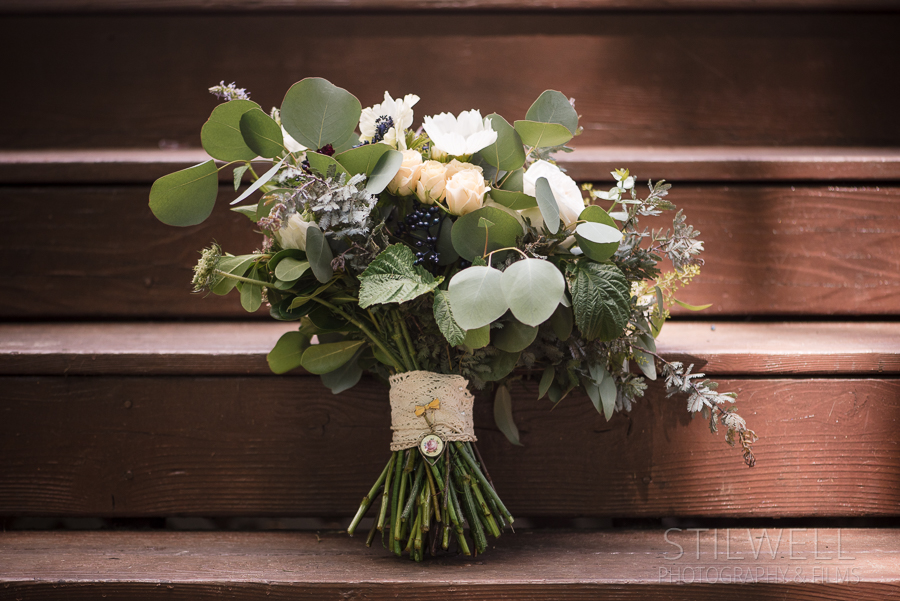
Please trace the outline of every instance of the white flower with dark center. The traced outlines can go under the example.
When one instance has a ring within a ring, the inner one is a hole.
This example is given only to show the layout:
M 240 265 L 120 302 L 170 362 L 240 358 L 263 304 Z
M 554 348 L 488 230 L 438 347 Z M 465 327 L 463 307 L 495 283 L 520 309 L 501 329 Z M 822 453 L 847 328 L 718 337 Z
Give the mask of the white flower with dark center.
M 448 155 L 459 157 L 469 156 L 493 144 L 497 139 L 497 132 L 493 130 L 489 119 L 482 118 L 479 110 L 462 111 L 457 118 L 450 113 L 444 113 L 431 117 L 425 117 L 423 121 L 423 128 L 431 140 L 434 148 Z
M 383 141 L 395 147 L 402 146 L 401 150 L 405 149 L 405 139 L 402 133 L 412 125 L 414 116 L 412 108 L 420 99 L 417 95 L 409 94 L 402 99 L 393 99 L 386 90 L 383 102 L 362 110 L 359 123 L 360 133 L 360 141 L 374 143 Z

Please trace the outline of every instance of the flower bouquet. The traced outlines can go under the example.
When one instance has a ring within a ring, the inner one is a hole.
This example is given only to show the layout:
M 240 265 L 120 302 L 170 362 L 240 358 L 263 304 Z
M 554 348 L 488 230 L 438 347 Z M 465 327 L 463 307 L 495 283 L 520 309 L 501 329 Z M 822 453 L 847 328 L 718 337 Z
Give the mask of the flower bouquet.
M 452 545 L 464 554 L 485 552 L 488 536 L 497 536 L 514 521 L 494 487 L 475 443 L 472 389 L 493 388 L 495 423 L 513 444 L 520 444 L 512 413 L 511 382 L 533 376 L 539 380 L 539 395 L 555 404 L 579 387 L 606 419 L 631 407 L 650 381 L 662 377 L 669 395 L 684 393 L 690 413 L 703 412 L 713 432 L 721 422 L 730 444 L 739 443 L 750 466 L 755 435 L 731 406 L 735 394 L 717 392 L 715 383 L 657 355 L 655 343 L 672 303 L 699 310 L 675 298 L 675 292 L 698 274 L 702 244 L 680 210 L 668 230 L 639 228 L 639 221 L 676 208 L 666 197 L 670 185 L 658 181 L 642 199 L 628 170 L 616 170 L 611 189 L 580 188 L 551 158 L 580 132 L 574 103 L 558 91 L 546 90 L 513 125 L 496 113 L 483 118 L 478 110 L 428 116 L 413 130 L 415 94 L 395 100 L 386 92 L 382 102 L 364 110 L 354 95 L 320 78 L 307 78 L 290 87 L 280 107 L 266 113 L 233 83 L 210 89 L 227 101 L 216 107 L 201 130 L 201 141 L 212 160 L 158 179 L 150 191 L 150 208 L 163 223 L 183 227 L 203 222 L 214 208 L 220 170 L 233 166 L 236 192 L 246 174 L 253 182 L 232 202 L 234 206 L 259 191 L 258 201 L 231 209 L 247 216 L 262 235 L 259 249 L 244 255 L 225 254 L 216 244 L 202 251 L 193 282 L 195 289 L 223 296 L 236 288 L 243 308 L 254 313 L 265 303 L 274 319 L 297 322 L 299 328 L 282 336 L 267 358 L 275 374 L 303 366 L 336 394 L 355 386 L 364 371 L 389 382 L 393 451 L 347 530 L 352 535 L 374 501 L 380 501 L 366 544 L 380 535 L 388 550 L 420 560 Z M 253 168 L 261 158 L 271 164 L 260 176 Z M 658 264 L 665 258 L 672 268 L 663 274 Z

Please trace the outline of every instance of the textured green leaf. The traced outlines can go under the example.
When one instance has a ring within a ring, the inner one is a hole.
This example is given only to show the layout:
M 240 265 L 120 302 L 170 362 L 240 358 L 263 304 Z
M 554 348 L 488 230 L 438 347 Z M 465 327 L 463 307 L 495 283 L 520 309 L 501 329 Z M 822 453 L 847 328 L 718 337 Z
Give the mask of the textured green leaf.
M 511 311 L 519 321 L 530 326 L 537 326 L 549 319 L 555 310 L 565 290 L 565 278 L 554 264 L 546 260 L 529 258 L 514 263 L 504 271 L 501 280 L 501 288 Z
M 466 338 L 466 333 L 457 323 L 453 317 L 447 292 L 439 289 L 435 289 L 433 310 L 435 320 L 440 330 L 451 346 L 455 346 L 463 344 Z
M 214 207 L 218 189 L 217 169 L 213 160 L 158 178 L 152 186 L 149 197 L 149 206 L 154 215 L 164 224 L 176 226 L 189 226 L 201 223 L 210 215 Z
M 255 109 L 259 109 L 259 105 L 253 101 L 237 99 L 218 105 L 213 111 L 201 130 L 201 143 L 203 147 L 210 156 L 225 161 L 251 160 L 257 157 L 257 153 L 246 145 L 240 127 L 240 120 L 245 112 Z
M 282 374 L 301 366 L 301 358 L 304 352 L 310 346 L 310 338 L 299 332 L 287 332 L 281 336 L 275 346 L 267 355 L 267 361 L 272 372 L 278 374 Z
M 538 331 L 537 327 L 524 324 L 516 320 L 504 322 L 504 327 L 496 331 L 494 338 L 493 345 L 503 351 L 511 353 L 517 353 L 527 348 L 536 338 Z
M 311 373 L 320 375 L 328 373 L 346 364 L 366 342 L 359 340 L 353 340 L 313 345 L 305 350 L 301 359 L 301 365 Z
M 391 150 L 381 155 L 374 167 L 368 173 L 368 178 L 366 182 L 366 190 L 372 194 L 380 194 L 394 178 L 402 165 L 403 159 L 403 154 L 395 150 Z
M 502 272 L 491 267 L 483 266 L 473 266 L 457 272 L 450 281 L 448 288 L 448 293 L 453 315 L 459 325 L 465 330 L 473 330 L 489 324 L 499 318 L 507 311 L 509 307 L 501 288 Z
M 528 120 L 519 120 L 514 123 L 515 129 L 520 136 L 524 144 L 528 146 L 540 148 L 558 146 L 566 143 L 574 136 L 565 126 L 555 123 L 544 123 Z
M 491 343 L 490 334 L 490 325 L 485 325 L 483 327 L 466 331 L 463 344 L 470 349 L 474 350 L 482 348 Z
M 376 304 L 383 304 L 392 302 L 403 303 L 432 291 L 442 282 L 444 278 L 435 278 L 420 266 L 414 266 L 415 257 L 411 249 L 403 244 L 395 244 L 388 247 L 373 260 L 359 277 L 360 282 L 359 305 L 363 309 Z
M 537 179 L 535 187 L 536 197 L 536 201 L 541 213 L 545 226 L 551 234 L 555 234 L 559 231 L 560 221 L 559 206 L 553 194 L 547 178 L 541 177 Z
M 498 133 L 497 142 L 481 150 L 478 154 L 490 165 L 504 171 L 513 171 L 523 166 L 526 158 L 522 140 L 514 128 L 499 114 L 494 113 L 487 116 L 491 123 L 492 129 Z
M 457 219 L 452 228 L 451 235 L 452 244 L 457 253 L 466 260 L 472 261 L 477 257 L 481 257 L 485 251 L 485 241 L 487 236 L 487 252 L 516 245 L 516 239 L 524 234 L 521 224 L 517 219 L 503 210 L 495 207 L 483 207 Z M 488 229 L 478 226 L 482 217 L 495 224 Z
M 519 437 L 519 432 L 512 415 L 511 396 L 508 389 L 505 385 L 498 387 L 495 394 L 494 407 L 494 417 L 496 425 L 512 444 L 522 446 Z
M 328 282 L 333 275 L 333 269 L 331 263 L 333 259 L 333 254 L 323 233 L 316 225 L 310 225 L 307 230 L 307 237 L 306 252 L 312 270 L 317 280 L 323 283 Z
M 282 281 L 287 282 L 291 282 L 300 278 L 310 267 L 310 262 L 289 257 L 285 257 L 278 261 L 274 271 L 277 278 Z
M 285 95 L 281 108 L 282 123 L 289 135 L 301 144 L 314 151 L 330 144 L 340 143 L 346 140 L 358 124 L 362 108 L 360 102 L 350 93 L 321 78 L 306 78 L 292 86 Z
M 526 113 L 526 120 L 544 123 L 556 123 L 564 126 L 573 136 L 576 132 L 578 127 L 578 114 L 566 96 L 556 90 L 547 90 L 539 96 Z
M 354 387 L 359 381 L 363 372 L 362 368 L 359 365 L 358 360 L 364 349 L 360 348 L 351 359 L 342 366 L 330 372 L 321 375 L 320 377 L 323 384 L 335 395 Z
M 630 314 L 630 290 L 628 282 L 623 273 L 616 266 L 581 260 L 568 280 L 574 310 L 575 322 L 585 339 L 589 340 L 600 339 L 604 341 L 611 340 L 621 335 L 627 324 Z
M 272 118 L 259 109 L 252 109 L 247 111 L 240 117 L 239 128 L 245 144 L 254 152 L 262 157 L 273 158 L 285 151 L 282 129 Z

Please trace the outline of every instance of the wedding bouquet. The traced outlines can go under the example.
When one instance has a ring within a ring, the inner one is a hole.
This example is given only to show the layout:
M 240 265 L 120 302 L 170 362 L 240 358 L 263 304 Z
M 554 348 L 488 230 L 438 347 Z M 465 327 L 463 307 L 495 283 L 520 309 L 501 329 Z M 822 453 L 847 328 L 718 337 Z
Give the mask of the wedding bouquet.
M 418 559 L 454 544 L 464 555 L 472 552 L 464 526 L 477 554 L 485 551 L 487 535 L 497 536 L 514 521 L 495 490 L 475 444 L 471 389 L 493 388 L 495 423 L 513 444 L 520 444 L 512 413 L 511 382 L 533 376 L 539 379 L 539 395 L 555 403 L 580 388 L 608 421 L 616 411 L 628 411 L 646 389 L 646 380 L 663 379 L 668 395 L 684 394 L 690 413 L 702 412 L 714 433 L 721 422 L 729 444 L 740 443 L 748 466 L 754 463 L 751 445 L 756 437 L 732 406 L 735 394 L 718 392 L 715 383 L 657 355 L 655 341 L 673 304 L 700 310 L 675 298 L 675 292 L 698 274 L 702 244 L 680 210 L 669 229 L 645 229 L 638 222 L 676 208 L 666 197 L 670 185 L 658 181 L 642 199 L 628 170 L 615 170 L 611 189 L 580 188 L 551 158 L 580 132 L 574 102 L 557 91 L 546 90 L 513 125 L 496 113 L 483 118 L 478 110 L 428 116 L 413 130 L 416 96 L 390 97 L 365 110 L 352 94 L 320 78 L 307 78 L 290 87 L 280 107 L 266 113 L 234 84 L 210 88 L 226 101 L 215 108 L 200 133 L 211 160 L 156 180 L 150 192 L 150 208 L 162 222 L 177 226 L 197 225 L 210 215 L 217 197 L 219 171 L 233 165 L 235 191 L 247 174 L 253 181 L 232 205 L 261 193 L 256 203 L 236 207 L 262 234 L 259 250 L 232 256 L 215 244 L 202 251 L 193 282 L 195 290 L 224 295 L 236 288 L 243 308 L 253 313 L 265 304 L 274 319 L 297 322 L 299 328 L 282 336 L 267 358 L 275 374 L 303 366 L 336 394 L 355 386 L 364 371 L 389 382 L 393 437 L 389 459 L 347 530 L 351 535 L 376 499 L 381 502 L 366 544 L 379 534 L 389 550 Z M 251 163 L 262 158 L 272 165 L 259 176 Z M 665 274 L 658 265 L 665 258 L 672 266 Z

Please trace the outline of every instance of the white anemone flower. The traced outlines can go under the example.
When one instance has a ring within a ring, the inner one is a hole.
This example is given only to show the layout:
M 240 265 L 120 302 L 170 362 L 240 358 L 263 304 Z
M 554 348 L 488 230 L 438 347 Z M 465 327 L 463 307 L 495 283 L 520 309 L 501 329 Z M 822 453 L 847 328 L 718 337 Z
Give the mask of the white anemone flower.
M 450 113 L 444 113 L 431 117 L 425 117 L 423 121 L 423 128 L 433 143 L 433 147 L 451 156 L 461 157 L 472 155 L 497 141 L 497 132 L 493 130 L 489 119 L 482 118 L 479 110 L 462 111 L 457 118 Z
M 389 125 L 387 131 L 382 132 L 381 140 L 401 150 L 405 150 L 405 136 L 401 134 L 412 125 L 414 117 L 412 108 L 420 99 L 417 95 L 408 94 L 402 99 L 393 99 L 389 93 L 385 90 L 383 102 L 364 109 L 362 111 L 359 124 L 361 142 L 372 142 L 378 131 L 379 126 Z
M 283 126 L 281 128 L 282 130 L 284 146 L 291 153 L 301 153 L 307 151 L 307 148 L 298 142 L 292 137 L 288 133 Z

